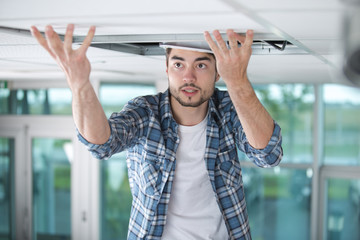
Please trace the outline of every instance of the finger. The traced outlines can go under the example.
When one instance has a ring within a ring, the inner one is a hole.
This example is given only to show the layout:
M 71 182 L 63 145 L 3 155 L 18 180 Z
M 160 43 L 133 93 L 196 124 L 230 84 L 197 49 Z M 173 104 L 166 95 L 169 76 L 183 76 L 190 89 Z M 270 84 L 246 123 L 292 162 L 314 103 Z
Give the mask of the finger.
M 46 40 L 35 26 L 31 26 L 30 30 L 32 35 L 43 48 L 54 58 L 55 58 L 55 56 L 49 47 Z
M 225 42 L 222 37 L 219 31 L 218 30 L 214 30 L 213 33 L 214 36 L 217 42 L 217 44 L 223 53 L 227 53 L 228 51 L 228 49 Z
M 252 30 L 248 30 L 246 34 L 246 37 L 244 45 L 246 47 L 251 48 L 253 41 L 253 32 Z
M 96 28 L 95 26 L 91 26 L 86 37 L 83 42 L 80 48 L 78 49 L 83 53 L 85 53 L 90 45 L 91 45 L 92 40 L 95 34 L 95 30 Z
M 245 42 L 246 36 L 238 34 L 235 34 L 235 36 L 238 42 L 239 41 L 240 42 L 242 46 L 246 43 Z
M 235 34 L 233 30 L 227 30 L 227 34 L 229 42 L 230 48 L 231 49 L 236 49 L 238 48 L 238 44 L 237 40 L 235 36 Z
M 51 49 L 55 56 L 60 57 L 60 59 L 63 55 L 63 43 L 58 34 L 54 32 L 53 27 L 49 25 L 45 27 L 45 32 L 47 43 L 50 49 Z
M 215 56 L 219 55 L 220 54 L 220 50 L 217 45 L 212 38 L 209 32 L 207 31 L 204 32 L 205 39 L 209 45 Z
M 64 40 L 64 46 L 65 52 L 68 56 L 71 53 L 72 49 L 73 34 L 74 30 L 74 24 L 69 24 L 67 27 L 67 28 Z

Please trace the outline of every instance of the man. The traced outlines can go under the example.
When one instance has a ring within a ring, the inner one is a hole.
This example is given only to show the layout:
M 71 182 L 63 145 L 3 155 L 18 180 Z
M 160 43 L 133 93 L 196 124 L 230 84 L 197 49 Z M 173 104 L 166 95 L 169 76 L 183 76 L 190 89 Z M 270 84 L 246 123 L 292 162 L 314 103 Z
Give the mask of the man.
M 74 26 L 69 24 L 63 43 L 50 25 L 45 29 L 46 39 L 44 39 L 36 28 L 32 27 L 33 35 L 58 63 L 64 71 L 73 96 L 73 115 L 80 139 L 96 157 L 102 159 L 124 150 L 128 150 L 127 162 L 129 173 L 129 180 L 133 198 L 129 228 L 128 239 L 251 239 L 239 161 L 237 157 L 237 147 L 260 167 L 277 166 L 282 156 L 280 128 L 260 103 L 247 77 L 247 68 L 251 53 L 253 32 L 248 30 L 246 36 L 240 36 L 231 30 L 227 30 L 229 49 L 218 30 L 213 32 L 216 43 L 206 31 L 205 38 L 214 54 L 173 48 L 167 49 L 167 73 L 169 85 L 168 91 L 152 96 L 138 97 L 128 103 L 121 112 L 115 113 L 107 119 L 91 85 L 89 80 L 90 64 L 85 55 L 96 30 L 92 26 L 81 47 L 75 51 L 71 48 Z M 228 88 L 228 92 L 215 90 L 215 83 L 221 76 Z

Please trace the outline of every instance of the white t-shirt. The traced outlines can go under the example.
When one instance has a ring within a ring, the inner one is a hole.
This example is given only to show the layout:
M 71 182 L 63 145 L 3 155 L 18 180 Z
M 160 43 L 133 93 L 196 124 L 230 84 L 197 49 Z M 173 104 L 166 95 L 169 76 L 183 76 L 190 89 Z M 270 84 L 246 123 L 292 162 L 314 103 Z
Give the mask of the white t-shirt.
M 223 217 L 217 204 L 214 191 L 212 189 L 204 158 L 206 145 L 206 135 L 207 117 L 202 122 L 194 126 L 179 126 L 179 131 L 180 143 L 177 150 L 176 157 L 176 168 L 164 231 L 161 239 L 170 240 L 190 240 L 211 239 L 218 240 L 228 239 L 228 234 Z

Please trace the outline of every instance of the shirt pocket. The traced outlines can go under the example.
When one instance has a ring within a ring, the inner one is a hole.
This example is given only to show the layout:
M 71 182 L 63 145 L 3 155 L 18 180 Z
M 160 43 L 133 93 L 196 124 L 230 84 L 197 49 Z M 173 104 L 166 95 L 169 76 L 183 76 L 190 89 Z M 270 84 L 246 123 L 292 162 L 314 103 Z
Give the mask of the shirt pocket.
M 165 158 L 161 156 L 155 155 L 149 153 L 143 152 L 142 157 L 143 158 L 141 162 L 140 170 L 139 175 L 140 173 L 140 182 L 139 186 L 142 192 L 147 196 L 152 198 L 156 198 L 160 197 L 163 187 L 164 183 L 163 182 L 163 174 L 161 165 L 164 163 Z
M 242 186 L 241 170 L 240 163 L 237 156 L 236 149 L 232 149 L 228 151 L 221 152 L 218 154 L 219 164 L 219 169 L 220 173 L 225 185 L 230 188 L 234 188 L 232 189 L 237 190 Z

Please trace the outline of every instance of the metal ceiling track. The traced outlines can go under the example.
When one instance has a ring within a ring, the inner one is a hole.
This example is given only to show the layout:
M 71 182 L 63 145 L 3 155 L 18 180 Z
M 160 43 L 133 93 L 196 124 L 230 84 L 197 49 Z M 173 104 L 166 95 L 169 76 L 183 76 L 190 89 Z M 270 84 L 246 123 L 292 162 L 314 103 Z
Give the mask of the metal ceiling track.
M 90 46 L 94 47 L 109 50 L 146 56 L 147 55 L 165 55 L 165 50 L 158 45 L 165 42 L 169 43 L 174 42 L 201 42 L 205 41 L 202 33 L 183 33 L 181 34 L 144 34 L 122 35 L 95 35 Z M 252 47 L 253 51 L 253 55 L 298 55 L 309 54 L 309 52 L 305 51 L 288 41 L 280 38 L 280 37 L 274 34 L 264 33 L 255 33 Z M 30 30 L 13 28 L 0 26 L 0 32 L 30 37 L 32 36 Z M 81 44 L 85 38 L 85 36 L 73 36 L 73 44 Z M 224 32 L 222 36 L 225 41 L 227 41 L 227 36 Z M 60 38 L 64 39 L 64 34 L 59 34 Z

